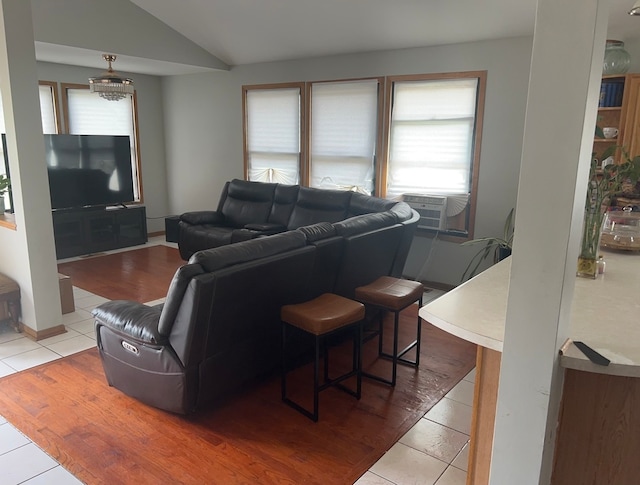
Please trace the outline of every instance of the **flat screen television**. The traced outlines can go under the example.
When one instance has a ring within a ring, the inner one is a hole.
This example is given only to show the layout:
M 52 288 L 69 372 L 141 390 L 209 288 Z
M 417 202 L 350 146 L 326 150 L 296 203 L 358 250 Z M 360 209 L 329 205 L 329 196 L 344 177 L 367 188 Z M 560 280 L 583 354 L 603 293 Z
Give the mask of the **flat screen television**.
M 45 153 L 48 172 L 52 210 L 94 206 L 104 206 L 125 204 L 134 201 L 134 186 L 131 163 L 130 136 L 49 134 L 45 136 Z

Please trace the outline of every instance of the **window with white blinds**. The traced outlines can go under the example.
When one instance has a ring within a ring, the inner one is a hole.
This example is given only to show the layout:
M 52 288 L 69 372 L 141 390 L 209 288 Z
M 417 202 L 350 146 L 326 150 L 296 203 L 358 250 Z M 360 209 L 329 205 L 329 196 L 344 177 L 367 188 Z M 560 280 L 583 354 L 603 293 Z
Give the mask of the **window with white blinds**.
M 407 81 L 397 81 L 393 83 L 389 143 L 386 196 L 393 197 L 405 193 L 418 193 L 451 195 L 456 194 L 467 194 L 471 191 L 478 89 L 478 78 L 452 79 Z
M 249 181 L 296 183 L 317 188 L 351 190 L 398 200 L 406 193 L 429 194 L 447 196 L 447 234 L 455 238 L 473 238 L 486 77 L 486 70 L 441 74 L 417 74 L 360 79 L 247 86 L 243 86 L 243 117 L 245 132 L 245 162 Z
M 379 80 L 361 80 L 363 81 L 312 83 L 311 88 L 311 102 L 310 151 L 309 159 L 310 171 L 310 186 L 320 188 L 353 190 L 368 194 L 372 193 L 374 189 L 375 159 L 377 142 Z
M 140 201 L 140 184 L 138 171 L 137 148 L 137 140 L 135 122 L 134 99 L 132 95 L 128 95 L 123 99 L 116 101 L 105 100 L 96 94 L 90 92 L 88 88 L 75 88 L 65 87 L 66 94 L 67 130 L 69 134 L 90 135 L 126 135 L 130 136 L 132 170 L 134 182 L 134 197 L 136 201 Z
M 247 153 L 247 162 L 248 181 L 273 182 L 287 184 L 297 184 L 300 180 L 300 176 L 301 90 L 300 86 L 292 88 L 264 89 L 252 89 L 246 90 L 245 99 L 245 145 Z

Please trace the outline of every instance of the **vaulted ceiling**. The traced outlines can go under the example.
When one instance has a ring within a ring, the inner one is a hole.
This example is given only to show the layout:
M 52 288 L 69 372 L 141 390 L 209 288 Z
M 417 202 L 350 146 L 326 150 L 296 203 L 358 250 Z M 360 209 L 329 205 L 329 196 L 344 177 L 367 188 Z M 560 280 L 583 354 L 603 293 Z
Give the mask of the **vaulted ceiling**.
M 536 0 L 262 0 L 129 0 L 135 5 L 210 54 L 216 60 L 201 68 L 211 69 L 217 60 L 230 66 L 245 64 L 404 48 L 430 46 L 482 40 L 532 35 L 535 21 Z M 640 17 L 631 17 L 627 13 L 635 0 L 610 0 L 609 37 L 625 40 L 640 36 Z M 85 65 L 100 66 L 100 60 L 90 48 L 87 53 L 59 50 L 56 43 L 39 46 L 37 54 L 39 60 Z M 127 65 L 126 57 L 119 66 L 123 70 L 154 73 L 154 69 L 146 67 L 143 59 Z M 165 66 L 157 71 L 167 74 L 185 72 L 177 61 L 176 66 Z M 51 4 L 52 0 L 31 0 L 34 10 Z M 103 3 L 85 0 L 85 5 Z M 84 53 L 83 61 L 72 59 Z M 112 25 L 114 33 L 118 33 L 118 26 Z

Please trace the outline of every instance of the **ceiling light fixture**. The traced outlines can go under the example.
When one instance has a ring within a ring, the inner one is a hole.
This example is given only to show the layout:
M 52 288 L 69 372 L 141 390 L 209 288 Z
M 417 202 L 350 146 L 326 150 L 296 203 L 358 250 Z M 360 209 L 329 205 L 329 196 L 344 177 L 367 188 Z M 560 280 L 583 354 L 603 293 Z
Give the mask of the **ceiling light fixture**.
M 640 16 L 640 0 L 637 0 L 630 11 L 628 12 L 630 16 L 631 15 L 636 16 Z
M 108 54 L 102 54 L 103 59 L 108 62 L 108 70 L 104 72 L 98 77 L 89 78 L 90 91 L 98 93 L 103 98 L 112 101 L 117 101 L 122 99 L 128 95 L 134 93 L 134 88 L 132 79 L 122 77 L 112 69 L 111 63 L 116 61 L 116 55 Z

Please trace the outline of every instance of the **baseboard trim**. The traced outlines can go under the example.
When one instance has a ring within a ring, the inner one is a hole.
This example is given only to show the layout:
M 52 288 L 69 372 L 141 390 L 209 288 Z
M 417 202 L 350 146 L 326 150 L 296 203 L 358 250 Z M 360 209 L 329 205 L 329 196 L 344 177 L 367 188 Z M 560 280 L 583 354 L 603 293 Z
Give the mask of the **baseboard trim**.
M 36 341 L 41 340 L 48 338 L 66 333 L 67 331 L 64 325 L 60 325 L 42 330 L 41 331 L 32 329 L 32 328 L 20 322 L 20 328 L 23 333 L 28 337 Z

